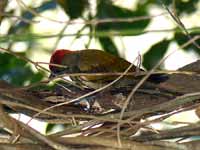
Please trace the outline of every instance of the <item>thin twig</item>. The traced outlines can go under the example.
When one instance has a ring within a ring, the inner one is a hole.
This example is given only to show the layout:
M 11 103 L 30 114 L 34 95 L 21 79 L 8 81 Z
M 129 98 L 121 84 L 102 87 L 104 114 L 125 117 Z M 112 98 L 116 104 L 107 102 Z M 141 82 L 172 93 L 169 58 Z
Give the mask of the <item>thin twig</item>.
M 0 12 L 2 15 L 3 16 L 8 17 L 17 18 L 17 19 L 22 21 L 26 23 L 32 24 L 37 23 L 39 23 L 39 21 L 31 20 L 24 18 L 20 16 L 18 16 L 11 14 L 3 12 Z
M 108 37 L 108 35 L 111 36 L 128 36 L 139 35 L 147 33 L 152 33 L 169 32 L 173 32 L 175 31 L 179 33 L 182 32 L 180 29 L 175 28 L 172 28 L 168 29 L 161 29 L 147 30 L 141 31 L 130 29 L 132 30 L 126 30 L 118 32 L 119 31 L 105 31 L 97 32 L 96 30 L 95 37 Z M 58 34 L 49 34 L 47 35 L 27 33 L 25 34 L 20 34 L 20 36 L 14 35 L 1 34 L 1 41 L 5 41 L 4 42 L 9 40 L 16 41 L 25 41 L 33 39 L 37 39 L 37 40 L 41 39 L 50 38 L 54 38 L 59 36 L 59 32 Z M 68 37 L 75 36 L 77 35 L 77 31 L 76 33 L 73 33 L 63 34 L 62 37 Z M 200 29 L 199 27 L 196 27 L 192 28 L 187 28 L 188 31 L 199 31 Z M 89 36 L 94 35 L 91 33 L 80 33 L 79 35 L 80 37 L 85 36 Z
M 159 0 L 164 8 L 165 8 L 170 15 L 173 19 L 178 25 L 179 28 L 182 29 L 190 41 L 191 39 L 192 41 L 192 38 L 190 34 L 186 28 L 185 26 L 177 15 L 170 11 L 170 10 L 165 4 L 163 1 L 164 0 Z M 199 44 L 195 41 L 193 41 L 192 44 L 198 48 L 199 50 L 200 48 Z
M 142 16 L 130 18 L 113 18 L 99 19 L 97 20 L 95 19 L 87 21 L 76 21 L 72 20 L 68 21 L 62 21 L 50 18 L 51 17 L 44 16 L 29 7 L 21 0 L 15 0 L 17 1 L 19 6 L 21 6 L 32 14 L 48 20 L 51 21 L 59 23 L 70 24 L 83 24 L 87 25 L 89 24 L 94 25 L 106 23 L 110 23 L 117 22 L 115 23 L 124 22 L 130 22 L 130 23 L 139 21 L 144 20 L 150 19 L 161 16 L 166 15 L 168 14 L 166 12 L 156 15 L 146 16 Z

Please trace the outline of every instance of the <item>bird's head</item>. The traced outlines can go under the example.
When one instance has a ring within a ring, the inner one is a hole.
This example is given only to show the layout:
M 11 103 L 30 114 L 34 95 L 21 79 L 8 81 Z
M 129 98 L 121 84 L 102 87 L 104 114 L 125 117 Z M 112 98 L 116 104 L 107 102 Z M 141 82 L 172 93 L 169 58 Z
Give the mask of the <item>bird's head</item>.
M 62 67 L 62 63 L 65 56 L 69 54 L 73 53 L 73 51 L 62 49 L 58 49 L 60 50 L 56 50 L 52 55 L 50 59 L 50 63 L 49 68 L 53 73 L 58 73 L 64 70 L 65 69 L 63 65 Z M 55 64 L 60 65 L 61 65 L 60 67 L 55 65 Z

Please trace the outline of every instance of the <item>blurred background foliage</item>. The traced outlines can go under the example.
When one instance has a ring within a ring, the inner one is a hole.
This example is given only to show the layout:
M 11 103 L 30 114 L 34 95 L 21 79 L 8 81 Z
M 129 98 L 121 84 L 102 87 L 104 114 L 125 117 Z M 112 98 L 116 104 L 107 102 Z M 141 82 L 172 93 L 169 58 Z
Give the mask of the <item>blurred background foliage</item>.
M 115 40 L 115 37 L 123 38 L 124 37 L 138 37 L 147 33 L 147 29 L 154 18 L 151 13 L 153 9 L 160 10 L 165 16 L 167 12 L 164 8 L 163 5 L 169 8 L 174 13 L 181 18 L 184 17 L 186 18 L 198 13 L 199 5 L 199 0 L 156 0 L 133 0 L 131 5 L 122 5 L 122 0 L 40 0 L 36 1 L 30 0 L 26 1 L 18 0 L 2 0 L 0 5 L 1 9 L 0 47 L 10 50 L 37 61 L 41 60 L 48 63 L 50 55 L 55 48 L 64 48 L 74 49 L 77 45 L 77 49 L 92 48 L 100 48 L 110 53 L 124 57 L 122 52 L 125 47 L 123 41 Z M 7 53 L 0 53 L 0 62 L 1 66 L 0 73 L 0 79 L 5 80 L 17 86 L 24 86 L 41 80 L 48 75 L 44 72 L 38 72 L 31 64 L 13 56 Z M 152 68 L 160 59 L 166 55 L 167 51 L 171 44 L 175 43 L 179 45 L 183 44 L 189 40 L 187 36 L 178 28 L 178 26 L 168 14 L 168 18 L 173 22 L 174 28 L 170 30 L 171 36 L 166 35 L 166 37 L 159 39 L 148 48 L 143 54 L 142 66 L 148 70 Z M 187 31 L 191 33 L 191 37 L 199 34 L 199 26 L 191 25 Z M 200 55 L 199 49 L 193 45 L 187 47 L 182 50 L 188 52 L 192 51 L 199 55 Z M 135 43 L 138 44 L 145 44 L 146 40 L 141 43 Z M 61 47 L 60 43 L 64 43 Z M 162 31 L 165 33 L 169 31 Z
M 168 8 L 176 15 L 181 18 L 189 18 L 199 13 L 200 4 L 199 0 L 125 0 L 125 5 L 122 0 L 36 0 L 1 0 L 0 5 L 0 20 L 1 24 L 0 29 L 0 48 L 4 48 L 21 55 L 29 58 L 34 61 L 49 62 L 49 57 L 53 50 L 59 48 L 74 49 L 97 48 L 102 49 L 108 52 L 125 58 L 124 53 L 126 49 L 126 42 L 122 39 L 125 37 L 132 37 L 139 38 L 143 35 L 148 34 L 148 28 L 156 17 L 162 14 L 162 16 L 168 14 L 163 5 Z M 47 77 L 47 73 L 36 69 L 34 65 L 10 54 L 0 51 L 0 80 L 4 80 L 18 86 L 23 86 L 40 81 L 45 77 Z M 159 34 L 164 32 L 164 35 L 148 47 L 142 55 L 142 65 L 145 69 L 149 70 L 161 59 L 167 54 L 169 47 L 175 43 L 180 46 L 188 41 L 189 39 L 173 20 L 169 15 L 165 17 L 171 21 L 173 25 L 166 29 L 158 28 L 152 30 Z M 199 35 L 200 29 L 195 23 L 191 23 L 187 28 L 192 37 Z M 139 43 L 133 43 L 129 41 L 131 51 L 137 54 L 138 49 L 136 45 L 144 45 L 149 41 L 146 39 Z M 180 51 L 193 52 L 199 57 L 200 51 L 195 45 L 191 45 Z M 47 134 L 54 129 L 54 124 L 49 124 L 46 129 Z M 162 21 L 158 21 L 162 27 Z M 200 45 L 200 40 L 196 42 Z M 151 12 L 155 10 L 156 14 Z M 160 69 L 164 68 L 163 64 Z

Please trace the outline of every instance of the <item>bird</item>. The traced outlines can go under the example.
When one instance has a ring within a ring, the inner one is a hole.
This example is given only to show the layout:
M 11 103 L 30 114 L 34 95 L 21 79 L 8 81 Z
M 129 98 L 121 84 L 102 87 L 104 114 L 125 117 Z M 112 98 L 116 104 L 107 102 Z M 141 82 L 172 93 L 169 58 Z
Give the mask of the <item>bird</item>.
M 97 76 L 93 74 L 87 75 L 90 73 L 113 73 L 124 72 L 129 66 L 130 68 L 131 63 L 124 59 L 101 50 L 94 49 L 76 50 L 59 49 L 55 50 L 51 56 L 49 66 L 51 73 L 50 77 L 60 75 L 69 76 L 76 85 L 63 84 L 64 86 L 75 93 L 87 92 L 95 90 L 103 87 L 116 79 L 119 75 L 110 74 L 108 75 L 102 74 Z M 103 108 L 108 109 L 120 110 L 123 106 L 124 101 L 128 96 L 133 89 L 140 81 L 144 75 L 139 75 L 145 73 L 146 71 L 134 65 L 133 64 L 129 71 L 132 75 L 124 76 L 119 80 L 115 83 L 107 87 L 102 91 L 95 94 L 85 99 L 89 104 L 89 108 L 92 108 L 97 98 L 99 105 Z M 168 75 L 158 74 L 152 74 L 137 90 L 137 98 L 147 97 L 147 99 L 153 95 L 165 98 L 170 99 L 182 94 L 164 87 L 160 87 L 159 84 L 164 82 L 168 80 Z M 65 95 L 62 88 L 59 86 L 60 95 Z M 78 73 L 76 76 L 72 75 Z M 82 74 L 80 73 L 89 73 L 87 74 Z M 58 94 L 58 90 L 56 90 L 57 95 Z M 84 99 L 80 99 L 81 102 Z
M 131 63 L 124 59 L 120 57 L 113 55 L 102 50 L 93 49 L 77 50 L 74 51 L 65 49 L 57 49 L 59 50 L 55 50 L 51 56 L 50 61 L 49 68 L 51 71 L 51 76 L 59 75 L 63 74 L 84 73 L 115 73 L 124 72 L 131 64 Z M 94 89 L 100 88 L 111 82 L 116 79 L 119 75 L 99 75 L 97 76 L 93 74 L 94 75 L 86 75 L 70 76 L 71 80 L 75 82 L 77 84 L 86 87 Z M 140 68 L 133 65 L 130 69 L 129 72 L 133 72 L 134 73 L 139 72 L 143 72 L 144 70 Z M 133 76 L 126 76 L 126 81 L 128 78 L 128 82 L 134 78 L 134 74 Z M 62 65 L 64 67 L 60 67 L 52 64 Z

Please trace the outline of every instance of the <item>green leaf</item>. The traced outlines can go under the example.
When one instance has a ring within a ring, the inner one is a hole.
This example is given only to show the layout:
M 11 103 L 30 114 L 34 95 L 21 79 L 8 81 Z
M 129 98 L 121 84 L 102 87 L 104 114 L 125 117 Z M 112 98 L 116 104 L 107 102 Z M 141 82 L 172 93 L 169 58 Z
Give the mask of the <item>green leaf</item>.
M 159 0 L 162 1 L 165 5 L 174 7 L 175 6 L 176 13 L 179 15 L 182 14 L 186 13 L 188 14 L 192 13 L 198 9 L 197 4 L 199 1 L 200 0 Z
M 45 133 L 47 134 L 51 132 L 52 132 L 56 125 L 57 124 L 53 124 L 49 123 L 46 128 Z
M 53 124 L 49 123 L 46 128 L 46 132 L 45 130 L 46 134 L 48 134 L 56 130 L 57 129 L 58 130 L 62 130 L 66 127 L 64 126 L 68 126 L 65 124 Z M 71 125 L 70 124 L 70 126 L 71 126 Z
M 157 43 L 150 48 L 143 56 L 143 66 L 148 70 L 149 70 L 157 64 L 164 56 L 167 50 L 170 43 L 170 40 L 168 40 L 164 39 L 164 40 Z
M 88 6 L 89 5 L 88 0 L 57 0 L 57 1 L 62 8 L 63 8 L 65 12 L 70 18 L 71 19 L 75 19 L 82 16 L 82 15 L 84 11 Z
M 115 19 L 119 18 L 124 19 L 129 19 L 134 17 L 145 16 L 147 15 L 146 9 L 138 9 L 135 11 L 130 10 L 128 9 L 113 5 L 111 1 L 101 0 L 98 1 L 98 2 L 96 19 Z M 116 30 L 119 32 L 125 30 L 135 29 L 144 30 L 144 28 L 148 25 L 149 21 L 150 20 L 145 20 L 143 19 L 139 21 L 121 22 L 114 22 L 101 23 L 96 26 L 97 30 L 103 31 L 108 30 Z
M 182 33 L 178 32 L 176 32 L 174 38 L 174 39 L 180 46 L 184 44 L 190 40 L 188 36 Z M 197 53 L 199 56 L 200 54 L 200 49 L 192 43 L 186 47 L 184 47 L 184 50 L 189 51 L 193 51 Z M 200 34 L 200 32 L 193 32 L 191 34 L 190 32 L 191 39 L 192 37 L 199 36 Z M 200 39 L 199 39 L 195 41 L 199 46 L 200 44 Z
M 112 40 L 111 38 L 107 37 L 100 37 L 99 39 L 100 43 L 103 48 L 103 50 L 117 56 L 119 56 L 118 51 L 118 50 L 115 44 Z
M 22 86 L 26 83 L 32 83 L 40 81 L 43 77 L 44 75 L 41 73 L 34 73 L 31 68 L 31 66 L 27 64 L 28 63 L 11 55 L 6 53 L 0 53 L 0 63 L 1 67 L 0 72 L 0 80 L 4 80 L 14 85 L 18 86 Z M 26 55 L 23 53 L 21 53 L 21 55 Z

